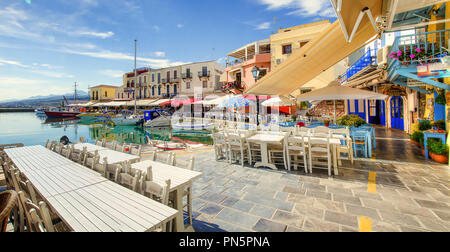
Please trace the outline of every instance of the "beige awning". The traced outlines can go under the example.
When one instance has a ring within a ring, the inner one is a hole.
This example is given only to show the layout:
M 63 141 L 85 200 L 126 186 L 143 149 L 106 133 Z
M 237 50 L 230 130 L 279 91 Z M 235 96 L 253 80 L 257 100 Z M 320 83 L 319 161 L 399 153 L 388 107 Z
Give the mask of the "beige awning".
M 144 100 L 139 100 L 135 103 L 137 103 L 137 106 L 150 106 L 157 100 L 153 99 L 148 99 Z M 133 104 L 134 106 L 134 101 L 132 102 Z
M 305 85 L 307 83 L 345 58 L 349 55 L 363 46 L 369 40 L 377 34 L 368 18 L 364 18 L 352 41 L 348 43 L 341 29 L 340 23 L 338 20 L 329 27 L 316 39 L 294 53 L 278 67 L 261 79 L 253 87 L 245 92 L 249 94 L 264 95 L 275 95 L 286 96 Z M 374 13 L 380 15 L 380 10 Z
M 227 100 L 230 96 L 228 95 L 220 97 L 218 97 L 214 95 L 215 96 L 211 96 L 211 98 L 207 97 L 206 96 L 205 100 L 196 102 L 193 104 L 198 104 L 209 105 L 213 106 L 214 105 L 218 105 L 222 103 L 223 101 Z

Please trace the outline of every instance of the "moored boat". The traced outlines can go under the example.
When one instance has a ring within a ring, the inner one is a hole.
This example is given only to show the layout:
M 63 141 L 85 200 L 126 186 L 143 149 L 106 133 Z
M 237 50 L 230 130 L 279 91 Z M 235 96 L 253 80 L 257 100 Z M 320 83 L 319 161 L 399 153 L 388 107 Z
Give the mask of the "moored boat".
M 88 124 L 93 123 L 102 123 L 109 122 L 111 121 L 111 117 L 115 115 L 112 113 L 84 113 L 77 116 L 77 117 L 81 118 L 81 122 L 80 123 Z
M 139 125 L 141 122 L 143 125 L 144 119 L 142 116 L 131 116 L 127 117 L 121 116 L 114 116 L 116 117 L 111 117 L 111 121 L 112 121 L 114 125 L 119 126 L 126 126 Z
M 46 116 L 49 117 L 54 118 L 71 117 L 75 117 L 79 115 L 80 113 L 81 112 L 77 112 L 59 111 L 45 111 Z

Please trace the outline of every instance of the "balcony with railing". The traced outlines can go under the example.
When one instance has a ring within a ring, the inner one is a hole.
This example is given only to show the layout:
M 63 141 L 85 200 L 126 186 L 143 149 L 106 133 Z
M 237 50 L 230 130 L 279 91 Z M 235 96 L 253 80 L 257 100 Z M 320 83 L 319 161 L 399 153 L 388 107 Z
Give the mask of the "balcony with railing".
M 188 73 L 182 73 L 182 79 L 191 79 L 192 77 L 192 73 L 190 72 L 186 72 Z
M 198 77 L 200 78 L 205 77 L 210 77 L 211 75 L 211 71 L 199 71 L 198 73 Z
M 448 49 L 450 36 L 450 30 L 440 30 L 442 31 L 428 32 L 424 33 L 400 36 L 396 38 L 389 54 L 389 68 L 398 63 L 403 66 L 416 65 L 421 65 L 441 62 L 443 58 L 449 55 Z
M 170 78 L 170 83 L 179 83 L 180 81 L 179 77 L 175 77 L 171 79 Z
M 365 69 L 370 66 L 374 66 L 377 64 L 376 61 L 376 51 L 370 48 L 369 47 L 368 51 L 349 68 L 346 73 L 344 73 L 341 77 L 341 84 L 350 80 Z
M 160 82 L 164 84 L 168 83 L 168 80 L 166 78 L 162 78 L 162 82 Z
M 450 85 L 437 81 L 439 78 L 450 77 L 448 70 L 450 66 L 449 62 L 450 56 L 449 49 L 450 30 L 441 30 L 437 31 L 399 36 L 396 38 L 388 56 L 388 71 L 389 80 L 393 83 L 413 88 L 408 84 L 408 80 L 415 80 L 430 85 L 450 91 Z M 424 89 L 419 91 L 426 92 Z

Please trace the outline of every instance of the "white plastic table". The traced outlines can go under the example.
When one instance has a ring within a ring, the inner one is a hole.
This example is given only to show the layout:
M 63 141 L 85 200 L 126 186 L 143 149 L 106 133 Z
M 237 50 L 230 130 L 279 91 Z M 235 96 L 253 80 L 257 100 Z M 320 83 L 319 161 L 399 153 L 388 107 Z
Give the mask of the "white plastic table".
M 271 134 L 257 134 L 247 139 L 248 142 L 251 142 L 256 143 L 261 145 L 261 157 L 262 161 L 255 164 L 255 167 L 267 167 L 277 171 L 277 167 L 273 164 L 269 164 L 268 151 L 268 144 L 280 144 L 284 140 L 285 136 L 281 135 Z
M 181 168 L 162 163 L 151 161 L 145 161 L 137 163 L 131 165 L 132 168 L 147 172 L 147 168 L 151 166 L 152 167 L 153 179 L 156 182 L 162 185 L 169 179 L 171 180 L 171 185 L 170 192 L 174 194 L 175 204 L 174 208 L 178 210 L 178 214 L 176 220 L 175 231 L 184 231 L 183 214 L 183 194 L 186 186 L 192 186 L 193 181 L 198 178 L 202 176 L 202 173 Z

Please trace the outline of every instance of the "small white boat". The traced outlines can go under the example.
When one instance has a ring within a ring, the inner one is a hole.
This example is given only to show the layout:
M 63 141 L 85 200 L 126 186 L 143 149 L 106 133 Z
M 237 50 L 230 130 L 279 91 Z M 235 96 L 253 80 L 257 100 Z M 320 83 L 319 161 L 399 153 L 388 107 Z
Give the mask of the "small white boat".
M 46 115 L 45 110 L 41 108 L 35 110 L 36 114 L 36 116 L 41 117 L 47 116 Z
M 118 115 L 120 116 L 111 117 L 111 121 L 117 126 L 135 126 L 139 124 L 144 122 L 144 118 L 141 116 L 130 116 L 128 117 L 122 116 Z
M 170 127 L 171 125 L 171 119 L 170 115 L 167 110 L 153 110 L 149 111 L 145 111 L 145 119 L 146 121 L 144 125 L 146 127 L 154 128 L 163 127 Z

